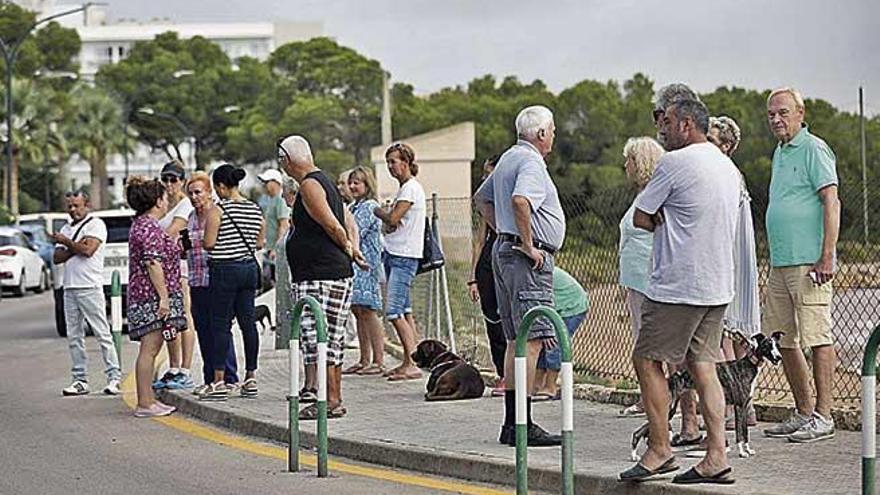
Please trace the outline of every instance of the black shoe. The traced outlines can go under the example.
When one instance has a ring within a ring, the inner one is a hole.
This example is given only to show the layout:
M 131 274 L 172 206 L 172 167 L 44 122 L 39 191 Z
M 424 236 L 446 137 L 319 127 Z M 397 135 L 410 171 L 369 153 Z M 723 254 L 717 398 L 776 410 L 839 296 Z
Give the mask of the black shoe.
M 561 435 L 555 435 L 551 434 L 536 424 L 529 425 L 527 436 L 527 446 L 532 447 L 557 446 L 561 445 L 562 441 Z M 514 447 L 516 446 L 516 426 L 503 425 L 499 438 L 499 443 Z

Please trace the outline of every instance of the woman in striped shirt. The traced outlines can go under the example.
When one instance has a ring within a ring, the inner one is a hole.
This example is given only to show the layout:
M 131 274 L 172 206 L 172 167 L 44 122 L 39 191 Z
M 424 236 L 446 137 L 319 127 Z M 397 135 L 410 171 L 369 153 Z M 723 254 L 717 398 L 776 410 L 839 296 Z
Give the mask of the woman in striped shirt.
M 211 330 L 214 340 L 212 359 L 214 366 L 214 380 L 200 395 L 200 399 L 222 401 L 227 399 L 230 389 L 225 383 L 225 368 L 224 364 L 231 338 L 231 322 L 233 317 L 238 321 L 244 341 L 246 374 L 240 389 L 241 396 L 252 398 L 257 396 L 256 374 L 259 340 L 254 317 L 254 302 L 260 279 L 255 253 L 263 247 L 265 229 L 261 208 L 241 195 L 238 186 L 247 173 L 241 169 L 224 163 L 213 172 L 214 189 L 221 200 L 209 215 L 205 227 L 203 246 L 210 252 L 211 258 L 209 263 Z

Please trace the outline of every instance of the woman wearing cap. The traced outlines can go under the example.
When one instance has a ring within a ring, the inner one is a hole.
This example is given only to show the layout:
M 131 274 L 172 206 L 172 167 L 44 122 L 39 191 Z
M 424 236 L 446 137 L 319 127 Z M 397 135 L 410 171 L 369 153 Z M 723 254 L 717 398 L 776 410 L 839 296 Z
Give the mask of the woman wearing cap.
M 230 389 L 225 383 L 225 369 L 224 362 L 230 343 L 232 319 L 236 319 L 242 332 L 245 354 L 246 374 L 239 390 L 243 397 L 255 398 L 258 394 L 256 375 L 259 346 L 259 337 L 256 327 L 254 312 L 254 302 L 260 277 L 255 253 L 263 246 L 265 225 L 259 206 L 243 197 L 239 190 L 239 183 L 247 175 L 243 169 L 224 163 L 213 172 L 214 189 L 221 200 L 207 218 L 203 244 L 211 254 L 209 273 L 211 293 L 211 331 L 215 340 L 213 354 L 214 380 L 199 397 L 203 400 L 225 401 L 228 397 Z
M 191 368 L 196 335 L 190 331 L 194 326 L 191 311 L 191 301 L 188 280 L 188 269 L 185 259 L 180 261 L 181 286 L 184 297 L 184 305 L 187 322 L 187 327 L 181 331 L 180 338 L 168 342 L 169 368 L 164 375 L 153 384 L 154 389 L 166 388 L 171 389 L 192 388 Z M 184 192 L 185 178 L 185 169 L 180 161 L 175 160 L 164 164 L 160 174 L 161 183 L 165 186 L 168 206 L 166 214 L 159 220 L 159 225 L 174 240 L 183 246 L 179 241 L 185 234 L 181 235 L 186 229 L 188 219 L 193 210 L 192 204 Z
M 150 384 L 153 375 L 155 358 L 161 348 L 163 340 L 174 340 L 178 331 L 186 327 L 180 283 L 180 250 L 178 245 L 160 226 L 158 221 L 167 211 L 165 188 L 157 179 L 150 180 L 143 177 L 130 177 L 126 189 L 126 201 L 135 211 L 129 238 L 129 278 L 127 302 L 130 340 L 141 342 L 136 364 L 137 399 L 136 417 L 166 416 L 176 409 L 156 400 Z
M 426 210 L 426 197 L 423 189 L 415 177 L 419 173 L 413 148 L 405 143 L 394 143 L 386 150 L 385 157 L 389 172 L 398 182 L 400 186 L 392 207 L 388 211 L 378 206 L 373 213 L 384 223 L 385 231 L 383 260 L 387 281 L 387 303 L 386 314 L 397 332 L 404 350 L 404 359 L 400 366 L 386 372 L 390 381 L 417 379 L 423 374 L 415 365 L 411 356 L 415 349 L 417 337 L 415 323 L 412 314 L 411 289 L 423 251 Z

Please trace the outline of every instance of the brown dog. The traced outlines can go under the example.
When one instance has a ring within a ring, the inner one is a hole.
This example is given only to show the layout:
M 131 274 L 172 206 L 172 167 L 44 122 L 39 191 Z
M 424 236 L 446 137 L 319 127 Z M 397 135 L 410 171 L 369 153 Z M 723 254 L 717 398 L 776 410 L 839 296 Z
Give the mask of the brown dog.
M 420 342 L 411 356 L 418 367 L 430 370 L 430 376 L 426 386 L 425 401 L 442 401 L 481 398 L 484 392 L 485 386 L 478 370 L 466 362 L 462 358 L 447 350 L 446 345 L 439 341 L 428 339 Z

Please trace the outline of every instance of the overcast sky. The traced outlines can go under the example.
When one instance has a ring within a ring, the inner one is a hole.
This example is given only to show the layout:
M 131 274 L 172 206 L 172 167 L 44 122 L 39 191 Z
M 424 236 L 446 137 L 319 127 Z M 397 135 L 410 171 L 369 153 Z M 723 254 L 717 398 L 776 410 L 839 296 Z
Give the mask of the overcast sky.
M 167 17 L 177 22 L 226 21 L 322 20 L 327 35 L 382 63 L 395 80 L 411 83 L 422 93 L 465 82 L 489 72 L 499 77 L 515 75 L 526 82 L 539 78 L 556 92 L 584 78 L 623 81 L 636 72 L 644 72 L 658 84 L 684 80 L 700 91 L 710 91 L 721 84 L 760 89 L 793 84 L 807 96 L 824 98 L 846 110 L 857 111 L 857 86 L 865 86 L 868 113 L 880 114 L 880 3 L 876 0 L 734 0 L 728 1 L 674 0 L 302 0 L 109 0 L 110 16 L 143 19 Z

